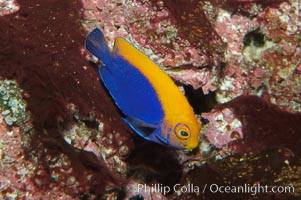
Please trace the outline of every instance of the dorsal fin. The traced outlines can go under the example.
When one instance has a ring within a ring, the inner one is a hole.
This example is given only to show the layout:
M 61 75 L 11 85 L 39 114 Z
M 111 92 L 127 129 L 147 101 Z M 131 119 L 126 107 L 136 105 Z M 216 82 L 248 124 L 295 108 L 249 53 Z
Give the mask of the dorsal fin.
M 123 57 L 126 60 L 133 64 L 133 65 L 139 69 L 146 66 L 153 66 L 156 68 L 158 67 L 145 55 L 138 50 L 123 38 L 116 38 L 115 40 L 113 52 L 114 55 L 118 55 Z

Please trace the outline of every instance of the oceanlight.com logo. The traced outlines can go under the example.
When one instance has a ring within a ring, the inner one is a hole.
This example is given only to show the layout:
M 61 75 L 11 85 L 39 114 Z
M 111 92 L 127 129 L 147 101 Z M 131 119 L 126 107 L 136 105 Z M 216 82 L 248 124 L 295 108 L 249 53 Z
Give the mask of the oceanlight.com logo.
M 229 193 L 236 194 L 247 194 L 256 195 L 260 193 L 293 193 L 296 191 L 295 190 L 294 186 L 272 186 L 256 184 L 254 185 L 246 184 L 239 186 L 228 186 L 230 185 L 224 186 L 216 184 L 210 184 L 209 189 L 210 192 L 213 193 L 226 193 L 231 194 Z M 205 192 L 206 188 L 206 184 L 203 191 Z
M 160 193 L 165 195 L 171 192 L 177 192 L 178 194 L 189 193 L 193 193 L 197 194 L 202 193 L 206 193 L 211 192 L 209 193 L 234 194 L 249 194 L 254 196 L 258 194 L 269 193 L 294 193 L 295 191 L 294 186 L 272 186 L 257 184 L 246 184 L 238 186 L 223 185 L 213 184 L 207 184 L 200 186 L 192 184 L 183 185 L 177 184 L 172 187 L 168 186 L 164 186 L 163 184 L 151 184 L 150 186 L 145 184 L 137 184 L 137 193 L 150 193 L 148 194 L 156 193 Z

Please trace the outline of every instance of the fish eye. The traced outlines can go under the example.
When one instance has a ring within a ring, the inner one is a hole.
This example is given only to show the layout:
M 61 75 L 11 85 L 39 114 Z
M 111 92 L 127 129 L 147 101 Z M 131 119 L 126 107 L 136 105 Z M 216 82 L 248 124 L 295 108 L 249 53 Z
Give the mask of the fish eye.
M 175 135 L 180 139 L 188 139 L 190 137 L 191 133 L 191 132 L 188 126 L 184 124 L 178 124 L 175 128 Z
M 190 135 L 184 130 L 180 130 L 180 134 L 182 137 L 186 137 Z

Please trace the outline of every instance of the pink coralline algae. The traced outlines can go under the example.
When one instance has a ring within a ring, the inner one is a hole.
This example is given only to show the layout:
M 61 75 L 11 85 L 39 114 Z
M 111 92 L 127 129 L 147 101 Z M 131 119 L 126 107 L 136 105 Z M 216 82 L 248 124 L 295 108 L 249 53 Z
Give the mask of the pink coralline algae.
M 225 42 L 227 42 L 226 55 L 225 57 L 227 64 L 223 72 L 223 76 L 220 80 L 218 87 L 217 94 L 217 101 L 221 103 L 225 103 L 234 98 L 245 93 L 249 90 L 249 78 L 247 74 L 249 73 L 249 66 L 245 62 L 243 56 L 243 51 L 244 47 L 243 43 L 244 37 L 248 31 L 256 29 L 258 27 L 258 23 L 256 20 L 247 18 L 248 17 L 237 15 L 231 16 L 231 13 L 227 12 L 223 10 L 220 10 L 217 20 L 215 24 L 215 28 Z
M 0 123 L 1 151 L 1 165 L 0 176 L 1 186 L 0 185 L 1 194 L 0 195 L 1 199 L 17 198 L 18 196 L 15 191 L 20 190 L 25 187 L 27 188 L 29 195 L 28 197 L 32 196 L 35 191 L 29 192 L 34 189 L 34 184 L 31 180 L 31 177 L 34 172 L 34 166 L 30 162 L 26 161 L 23 154 L 23 150 L 21 146 L 22 140 L 20 136 L 20 128 L 13 128 L 12 130 L 8 130 L 4 122 L 3 115 L 0 115 Z M 26 194 L 22 194 L 23 197 Z
M 220 10 L 215 27 L 216 30 L 227 44 L 226 57 L 226 65 L 223 71 L 223 75 L 217 88 L 217 100 L 222 103 L 227 102 L 242 94 L 255 94 L 264 98 L 288 111 L 300 111 L 299 92 L 301 89 L 300 80 L 300 74 L 297 69 L 300 64 L 300 49 L 296 44 L 300 43 L 299 31 L 301 26 L 298 19 L 300 20 L 299 3 L 293 0 L 289 2 L 284 2 L 276 6 L 258 9 L 256 15 L 251 18 L 247 16 L 234 14 L 232 17 L 225 10 Z
M 74 176 L 72 176 L 72 169 L 68 168 L 71 161 L 62 154 L 56 158 L 47 157 L 50 164 L 47 172 L 40 163 L 43 156 L 41 155 L 47 152 L 41 143 L 37 144 L 36 148 L 28 154 L 25 152 L 29 151 L 33 130 L 31 122 L 29 118 L 30 114 L 25 109 L 25 102 L 21 97 L 20 91 L 15 82 L 6 80 L 0 82 L 0 95 L 1 99 L 0 112 L 1 110 L 0 119 L 0 160 L 1 164 L 0 173 L 0 199 L 37 199 L 41 198 L 54 199 L 72 199 L 72 197 L 65 193 L 65 189 L 69 188 L 71 190 L 80 190 Z M 46 192 L 40 189 L 48 187 L 56 188 L 52 191 Z M 57 178 L 63 176 L 67 179 L 63 180 Z M 50 181 L 50 179 L 56 179 L 54 182 Z
M 92 153 L 96 156 L 100 163 L 103 162 L 109 167 L 111 171 L 117 175 L 124 176 L 127 170 L 127 166 L 124 160 L 130 152 L 129 151 L 129 147 L 126 142 L 125 144 L 126 138 L 121 137 L 119 133 L 113 133 L 105 137 L 103 131 L 104 126 L 102 122 L 97 122 L 99 123 L 96 128 L 96 130 L 91 129 L 85 124 L 83 119 L 78 116 L 78 110 L 76 110 L 74 105 L 70 105 L 69 107 L 74 113 L 74 117 L 77 117 L 77 122 L 68 130 L 64 132 L 64 138 L 66 142 L 76 148 Z M 114 137 L 117 141 L 117 146 L 112 145 Z
M 266 1 L 258 0 L 210 0 L 211 3 L 216 7 L 220 7 L 226 10 L 235 14 L 242 15 L 251 18 L 256 18 L 261 11 L 267 8 L 271 8 L 272 7 L 277 8 L 280 4 L 284 2 L 288 2 L 288 0 L 264 0 Z
M 119 139 L 120 148 L 114 149 L 108 144 L 112 144 L 112 137 L 107 138 L 103 136 L 103 124 L 99 123 L 97 131 L 87 127 L 80 117 L 74 113 L 77 120 L 69 130 L 64 132 L 64 138 L 71 146 L 62 152 L 57 152 L 56 148 L 61 149 L 60 144 L 55 140 L 44 138 L 40 141 L 35 136 L 31 121 L 29 117 L 30 113 L 24 109 L 26 108 L 25 101 L 21 98 L 20 90 L 15 82 L 6 80 L 0 82 L 0 139 L 0 156 L 1 164 L 0 173 L 1 191 L 0 195 L 1 199 L 13 199 L 24 198 L 35 199 L 39 198 L 56 199 L 72 199 L 86 193 L 91 188 L 89 185 L 97 184 L 99 178 L 95 170 L 101 167 L 108 166 L 112 171 L 112 176 L 123 176 L 126 170 L 126 166 L 123 160 L 129 152 L 129 147 Z M 87 170 L 77 161 L 82 160 L 86 165 L 93 166 L 94 170 Z M 74 105 L 69 107 L 73 112 L 76 112 Z M 86 194 L 89 198 L 94 199 L 93 194 Z M 72 153 L 72 148 L 77 148 L 77 153 Z M 106 170 L 106 176 L 110 176 L 110 172 Z M 123 178 L 119 178 L 119 185 Z M 48 148 L 50 144 L 52 144 L 52 148 Z M 111 186 L 116 185 L 112 181 Z M 101 166 L 102 162 L 106 163 Z
M 0 73 L 1 78 L 0 87 L 1 104 L 0 108 L 5 122 L 9 129 L 14 127 L 21 128 L 19 132 L 22 137 L 18 142 L 24 145 L 20 157 L 24 156 L 33 166 L 30 172 L 30 182 L 26 180 L 28 187 L 32 185 L 34 193 L 38 199 L 40 194 L 47 199 L 60 199 L 52 194 L 61 196 L 65 199 L 89 198 L 94 199 L 108 188 L 118 185 L 122 185 L 123 180 L 120 174 L 124 173 L 121 157 L 126 157 L 130 149 L 131 137 L 126 125 L 120 119 L 120 114 L 100 83 L 97 72 L 82 56 L 80 51 L 83 45 L 85 32 L 81 32 L 80 15 L 80 5 L 78 1 L 42 1 L 38 2 L 19 0 L 20 10 L 16 13 L 0 17 L 0 27 L 4 29 L 0 34 L 0 58 L 1 62 Z M 16 188 L 10 185 L 5 189 L 21 198 L 28 192 L 26 187 Z M 8 139 L 8 146 L 18 149 L 14 141 Z M 74 105 L 80 114 L 76 115 L 69 105 Z M 31 124 L 29 128 L 23 128 L 24 120 Z M 19 84 L 6 83 L 5 79 L 13 80 Z M 106 163 L 116 166 L 112 172 Z M 114 149 L 112 158 L 107 155 L 112 148 Z M 25 160 L 20 160 L 20 165 L 27 164 Z M 105 152 L 104 153 L 98 149 L 98 143 Z M 2 189 L 4 195 L 8 192 Z M 23 170 L 18 168 L 17 173 Z M 69 136 L 74 133 L 74 138 Z M 19 96 L 15 95 L 18 90 Z M 64 195 L 60 195 L 63 190 Z
M 6 15 L 8 15 L 14 13 L 18 11 L 20 7 L 16 0 L 1 0 L 0 3 L 0 17 Z
M 241 123 L 235 116 L 232 110 L 228 108 L 223 109 L 219 111 L 220 110 L 213 110 L 212 112 L 208 113 L 204 113 L 203 112 L 202 117 L 208 120 L 209 122 L 208 126 L 206 128 L 205 135 L 209 142 L 218 148 L 221 148 L 233 141 L 243 138 L 242 128 L 242 124 Z
M 158 2 L 154 5 L 148 1 L 137 1 L 133 0 L 122 3 L 115 1 L 104 0 L 100 1 L 83 1 L 84 10 L 83 11 L 83 25 L 88 30 L 96 26 L 98 26 L 104 30 L 104 34 L 108 37 L 109 44 L 112 45 L 114 39 L 118 36 L 122 36 L 134 43 L 143 52 L 159 64 L 163 63 L 167 66 L 174 66 L 186 64 L 192 64 L 201 66 L 207 64 L 207 58 L 200 54 L 199 50 L 190 44 L 189 41 L 179 35 L 179 31 L 177 28 L 175 19 L 171 15 L 170 11 L 165 7 L 163 1 Z
M 212 80 L 216 77 L 211 77 L 212 74 L 211 74 L 209 70 L 205 68 L 201 69 L 183 69 L 171 68 L 173 69 L 168 69 L 166 72 L 174 79 L 186 85 L 190 85 L 195 89 L 202 88 L 204 94 L 208 94 L 210 91 L 214 91 L 217 89 L 216 88 L 212 82 Z
M 301 80 L 301 74 L 297 67 L 300 66 L 301 54 L 300 41 L 301 43 L 300 32 L 301 28 L 300 17 L 300 3 L 297 1 L 292 1 L 289 3 L 282 3 L 278 9 L 272 8 L 267 9 L 264 16 L 260 16 L 260 20 L 262 20 L 263 26 L 262 30 L 264 34 L 266 34 L 274 44 L 272 47 L 266 50 L 258 61 L 255 61 L 256 64 L 262 66 L 266 74 L 263 79 L 264 85 L 267 89 L 264 93 L 265 98 L 271 102 L 284 108 L 289 111 L 301 111 L 300 97 L 301 85 L 300 78 Z

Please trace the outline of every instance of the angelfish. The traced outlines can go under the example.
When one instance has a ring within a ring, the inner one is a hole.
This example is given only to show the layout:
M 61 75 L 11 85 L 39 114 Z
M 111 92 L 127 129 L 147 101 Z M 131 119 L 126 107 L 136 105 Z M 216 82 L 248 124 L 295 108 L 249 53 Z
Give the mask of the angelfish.
M 145 55 L 139 51 L 124 39 L 119 37 L 115 39 L 114 49 L 110 51 L 103 34 L 99 28 L 95 28 L 86 36 L 85 47 L 89 52 L 100 60 L 102 64 L 99 66 L 98 71 L 102 81 L 118 107 L 124 115 L 123 120 L 140 136 L 146 140 L 180 149 L 185 149 L 190 150 L 197 147 L 200 128 L 200 124 L 195 117 L 194 113 L 186 98 L 172 80 L 160 67 L 155 64 Z

